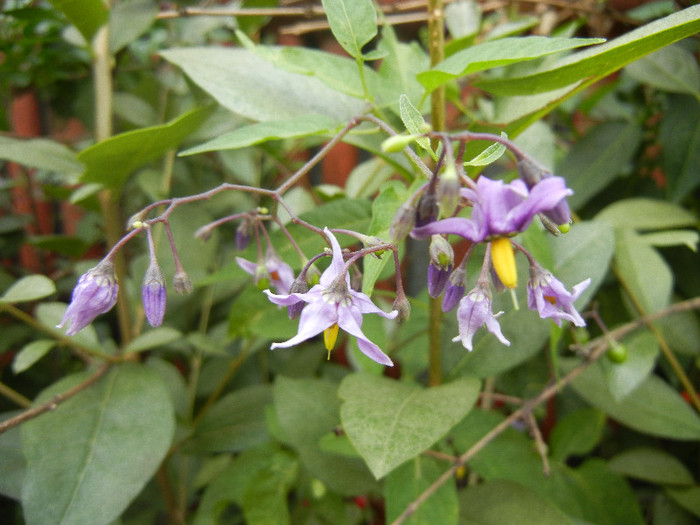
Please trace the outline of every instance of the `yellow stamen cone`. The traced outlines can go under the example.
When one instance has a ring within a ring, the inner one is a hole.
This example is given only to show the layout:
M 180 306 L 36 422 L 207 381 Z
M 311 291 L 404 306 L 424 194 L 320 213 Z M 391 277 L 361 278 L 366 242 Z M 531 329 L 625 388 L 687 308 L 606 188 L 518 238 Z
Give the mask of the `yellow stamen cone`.
M 330 359 L 330 353 L 333 349 L 335 345 L 337 338 L 339 330 L 338 324 L 334 323 L 332 326 L 324 330 L 324 343 L 326 348 L 328 352 L 328 359 Z
M 499 238 L 491 242 L 491 255 L 493 266 L 497 274 L 504 286 L 511 289 L 517 287 L 517 274 L 514 255 L 514 251 L 511 243 L 508 238 Z

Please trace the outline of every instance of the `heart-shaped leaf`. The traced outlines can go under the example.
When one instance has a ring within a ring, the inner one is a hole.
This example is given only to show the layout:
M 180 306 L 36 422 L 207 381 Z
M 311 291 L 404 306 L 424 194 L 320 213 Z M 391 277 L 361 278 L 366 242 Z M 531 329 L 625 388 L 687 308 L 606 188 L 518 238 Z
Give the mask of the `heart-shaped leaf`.
M 471 377 L 464 377 L 445 385 L 427 389 L 384 378 L 361 374 L 354 374 L 345 378 L 340 386 L 338 394 L 344 401 L 341 410 L 341 421 L 347 434 L 357 450 L 365 460 L 375 477 L 380 478 L 407 460 L 416 456 L 432 445 L 443 436 L 468 413 L 476 400 L 480 389 L 480 381 Z

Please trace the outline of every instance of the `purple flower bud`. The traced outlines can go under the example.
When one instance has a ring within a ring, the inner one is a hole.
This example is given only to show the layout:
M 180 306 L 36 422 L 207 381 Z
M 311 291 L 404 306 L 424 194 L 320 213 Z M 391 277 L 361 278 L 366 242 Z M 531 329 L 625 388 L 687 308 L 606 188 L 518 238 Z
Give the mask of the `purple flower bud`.
M 305 276 L 299 275 L 292 283 L 289 289 L 289 294 L 300 293 L 306 293 L 309 289 Z M 298 302 L 288 305 L 288 316 L 290 320 L 298 318 L 306 304 L 304 301 L 300 300 Z
M 442 305 L 442 312 L 448 312 L 455 308 L 464 295 L 465 291 L 466 271 L 464 265 L 460 265 L 450 274 L 445 289 Z
M 251 224 L 249 220 L 245 220 L 237 227 L 236 232 L 235 241 L 237 250 L 241 251 L 245 249 L 249 244 L 251 239 Z
M 431 262 L 428 268 L 428 275 L 427 282 L 429 295 L 433 298 L 438 297 L 444 290 L 452 268 L 451 266 L 445 268 L 441 268 Z
M 435 221 L 437 219 L 439 211 L 438 208 L 438 201 L 436 192 L 434 188 L 430 187 L 421 195 L 416 208 L 415 226 L 418 227 L 424 226 Z
M 80 277 L 72 293 L 71 302 L 66 310 L 63 318 L 57 328 L 62 328 L 68 323 L 69 325 L 65 335 L 73 336 L 88 325 L 99 315 L 107 312 L 113 307 L 117 300 L 119 286 L 114 271 L 113 261 L 105 259 Z
M 554 176 L 551 172 L 532 158 L 526 156 L 518 160 L 517 165 L 517 169 L 520 177 L 530 190 L 542 180 Z M 542 212 L 543 215 L 552 221 L 557 225 L 567 224 L 571 222 L 571 212 L 566 198 L 562 198 L 555 206 L 548 210 Z
M 391 223 L 389 232 L 392 243 L 397 244 L 403 240 L 408 235 L 415 225 L 416 215 L 416 208 L 409 202 L 403 203 L 396 213 Z
M 176 292 L 181 295 L 185 294 L 189 294 L 193 292 L 193 287 L 191 282 L 186 272 L 182 269 L 181 269 L 175 273 L 173 277 L 173 286 Z
M 451 245 L 442 235 L 435 235 L 431 237 L 431 243 L 429 249 L 430 258 L 431 262 L 428 269 L 428 287 L 429 295 L 434 298 L 439 296 L 444 290 L 453 267 L 454 263 L 454 253 Z
M 149 324 L 153 327 L 157 327 L 161 325 L 164 317 L 166 306 L 166 283 L 160 267 L 155 259 L 151 259 L 151 262 L 144 276 L 142 287 L 142 299 L 146 318 Z

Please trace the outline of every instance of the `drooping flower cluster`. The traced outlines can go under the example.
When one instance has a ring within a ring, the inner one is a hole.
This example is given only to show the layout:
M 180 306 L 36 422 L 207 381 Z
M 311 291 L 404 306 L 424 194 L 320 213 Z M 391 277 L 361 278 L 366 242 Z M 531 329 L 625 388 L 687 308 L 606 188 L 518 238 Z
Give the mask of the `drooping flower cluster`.
M 417 239 L 431 237 L 431 251 L 438 238 L 445 244 L 449 233 L 471 241 L 472 245 L 464 258 L 447 277 L 436 271 L 437 265 L 432 257 L 428 272 L 428 286 L 431 296 L 436 297 L 444 290 L 443 310 L 448 311 L 458 305 L 459 336 L 453 340 L 460 340 L 467 350 L 473 350 L 472 339 L 478 329 L 483 325 L 504 344 L 510 344 L 502 333 L 497 318 L 502 312 L 493 315 L 489 275 L 497 288 L 515 288 L 517 284 L 514 248 L 526 255 L 530 263 L 530 279 L 528 285 L 528 307 L 537 311 L 542 318 L 550 318 L 560 326 L 562 319 L 582 327 L 585 323 L 573 304 L 590 283 L 588 279 L 576 285 L 571 293 L 547 270 L 543 269 L 523 247 L 513 243 L 512 237 L 525 230 L 537 215 L 566 230 L 570 221 L 570 214 L 566 198 L 573 193 L 566 185 L 564 179 L 543 171 L 536 163 L 521 161 L 518 166 L 523 180 L 517 179 L 509 183 L 482 176 L 475 182 L 468 180 L 468 186 L 459 190 L 463 205 L 471 206 L 470 217 L 452 216 L 438 220 L 416 222 L 410 234 Z M 488 246 L 481 274 L 474 289 L 465 296 L 466 262 L 474 245 L 485 242 Z M 442 268 L 451 270 L 454 262 L 444 257 Z

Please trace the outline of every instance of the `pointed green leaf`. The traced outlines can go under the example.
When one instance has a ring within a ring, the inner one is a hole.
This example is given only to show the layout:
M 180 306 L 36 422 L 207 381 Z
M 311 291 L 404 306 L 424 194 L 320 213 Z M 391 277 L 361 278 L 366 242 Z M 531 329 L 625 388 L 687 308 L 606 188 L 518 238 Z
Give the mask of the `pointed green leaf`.
M 0 494 L 7 497 L 15 500 L 19 500 L 21 496 L 21 489 L 26 468 L 26 462 L 22 447 L 21 427 L 14 427 L 0 434 L 0 469 L 3 473 L 0 477 Z M 0 413 L 0 422 L 19 415 L 20 411 Z
M 362 47 L 377 35 L 377 16 L 372 0 L 321 0 L 333 35 L 340 44 L 355 59 L 362 57 Z
M 441 386 L 427 389 L 380 377 L 363 374 L 353 374 L 345 378 L 341 384 L 338 394 L 344 401 L 341 408 L 341 419 L 343 427 L 357 450 L 365 460 L 375 477 L 381 478 L 399 465 L 423 452 L 443 436 L 467 414 L 477 399 L 481 383 L 475 378 L 465 377 Z
M 306 115 L 283 121 L 267 121 L 244 126 L 220 136 L 203 144 L 187 149 L 178 155 L 185 156 L 203 152 L 234 149 L 246 147 L 273 140 L 298 138 L 329 133 L 334 133 L 337 129 L 337 125 L 332 118 L 321 115 Z
M 131 341 L 124 349 L 124 353 L 135 353 L 142 352 L 160 346 L 164 346 L 174 341 L 182 338 L 182 334 L 179 330 L 169 327 L 162 326 L 146 331 Z
M 197 47 L 170 49 L 161 53 L 164 58 L 179 67 L 198 85 L 207 92 L 224 107 L 238 114 L 256 121 L 279 121 L 312 114 L 332 117 L 340 124 L 363 112 L 364 102 L 330 88 L 317 78 L 287 71 L 274 65 L 252 51 L 237 48 Z
M 674 93 L 685 93 L 700 97 L 700 69 L 694 55 L 689 51 L 678 45 L 673 45 L 661 49 L 642 58 L 630 64 L 625 68 L 625 72 L 641 83 L 649 85 L 657 89 Z
M 387 476 L 384 487 L 384 493 L 386 504 L 387 523 L 391 523 L 414 501 L 440 477 L 444 470 L 444 465 L 429 457 L 418 456 L 412 461 L 408 462 L 394 470 Z M 408 525 L 449 525 L 458 523 L 459 514 L 456 485 L 452 483 L 445 483 L 417 508 L 416 512 L 411 515 L 404 523 Z
M 467 166 L 485 166 L 494 162 L 500 158 L 506 150 L 506 147 L 500 143 L 494 143 L 486 148 L 478 155 L 471 160 L 464 163 Z M 507 140 L 507 135 L 505 132 L 501 132 L 501 137 Z
M 133 0 L 126 2 L 120 2 L 113 5 L 110 11 L 110 21 L 109 48 L 111 53 L 115 54 L 123 48 L 130 44 L 147 31 L 148 31 L 156 19 L 158 12 L 158 4 L 150 0 Z
M 588 407 L 576 410 L 563 417 L 556 425 L 552 431 L 550 438 L 550 449 L 552 459 L 564 462 L 572 455 L 582 456 L 591 452 L 602 439 L 606 421 L 605 413 L 597 409 Z
M 78 161 L 76 154 L 64 145 L 47 139 L 19 139 L 0 135 L 0 159 L 11 161 L 32 168 L 37 168 L 68 175 L 79 175 L 85 167 Z
M 87 42 L 90 42 L 95 33 L 101 26 L 107 22 L 109 12 L 105 3 L 101 0 L 50 0 L 50 2 L 55 8 L 64 13 L 70 22 L 76 26 Z
M 659 230 L 676 228 L 691 227 L 696 224 L 697 218 L 690 212 L 679 205 L 665 201 L 646 198 L 631 198 L 617 201 L 605 208 L 595 216 L 595 220 L 609 222 L 614 228 L 631 229 L 639 231 L 650 230 Z
M 22 502 L 27 524 L 66 524 L 107 525 L 119 516 L 154 474 L 170 445 L 174 430 L 173 406 L 166 388 L 155 371 L 145 366 L 126 364 L 115 368 L 97 382 L 60 405 L 57 409 L 26 423 L 22 428 L 25 452 L 28 465 L 22 493 Z M 80 373 L 69 377 L 50 387 L 39 396 L 37 403 L 44 402 L 85 380 L 90 374 Z
M 692 474 L 684 464 L 674 456 L 662 450 L 649 447 L 640 447 L 624 451 L 611 458 L 607 465 L 613 471 L 626 476 L 662 485 L 692 485 L 694 481 Z
M 590 404 L 602 410 L 621 423 L 637 431 L 655 436 L 681 440 L 700 440 L 700 418 L 678 393 L 655 375 L 649 377 L 637 387 L 634 393 L 620 401 L 615 400 L 608 388 L 604 373 L 597 367 L 589 367 L 572 382 L 573 389 Z M 570 369 L 574 363 L 570 360 L 562 364 L 565 370 Z
M 700 6 L 693 6 L 636 29 L 602 45 L 567 56 L 551 64 L 545 65 L 543 70 L 522 76 L 476 81 L 475 85 L 495 94 L 508 96 L 540 93 L 557 89 L 585 80 L 586 85 L 596 81 L 616 71 L 639 58 L 672 43 L 700 32 Z
M 405 94 L 401 94 L 399 98 L 399 109 L 401 119 L 409 133 L 413 135 L 420 135 L 426 132 L 428 127 L 422 115 L 418 109 L 413 106 L 409 99 Z M 427 151 L 433 156 L 435 155 L 430 146 L 430 141 L 426 136 L 414 139 L 423 149 Z
M 13 373 L 18 374 L 28 369 L 45 355 L 56 345 L 56 341 L 50 340 L 37 340 L 31 342 L 24 346 L 16 356 L 12 364 Z
M 450 81 L 457 78 L 492 68 L 530 60 L 576 48 L 604 42 L 604 39 L 592 38 L 572 38 L 533 36 L 526 37 L 507 37 L 475 45 L 454 54 L 435 66 L 432 70 L 418 74 L 418 79 L 429 93 Z
M 700 103 L 697 99 L 687 95 L 669 95 L 668 104 L 663 113 L 660 128 L 659 142 L 662 148 L 662 161 L 668 187 L 668 195 L 674 202 L 678 202 L 700 185 L 700 179 L 697 175 L 700 170 Z
M 193 110 L 166 124 L 123 133 L 98 143 L 84 150 L 78 155 L 78 159 L 88 167 L 81 177 L 82 181 L 100 183 L 115 190 L 120 188 L 134 171 L 159 158 L 168 151 L 177 147 L 194 131 L 200 126 L 211 113 L 210 106 Z
M 28 302 L 43 298 L 55 293 L 56 289 L 53 281 L 44 275 L 31 275 L 22 278 L 15 283 L 0 296 L 0 304 L 5 303 L 11 304 L 16 303 Z

